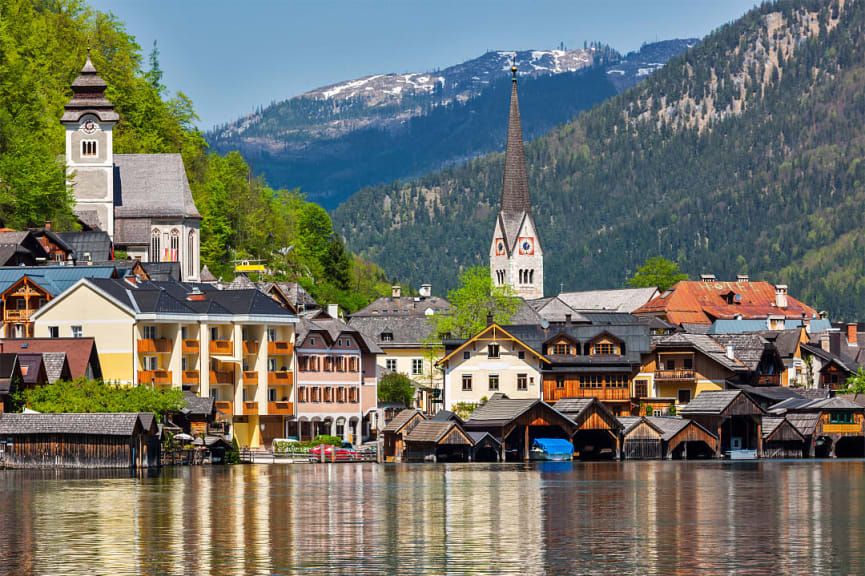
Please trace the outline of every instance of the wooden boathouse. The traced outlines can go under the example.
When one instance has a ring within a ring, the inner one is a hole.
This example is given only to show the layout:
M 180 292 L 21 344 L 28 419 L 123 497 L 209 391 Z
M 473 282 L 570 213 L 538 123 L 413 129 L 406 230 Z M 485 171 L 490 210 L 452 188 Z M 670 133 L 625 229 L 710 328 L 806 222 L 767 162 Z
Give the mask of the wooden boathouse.
M 715 456 L 720 457 L 733 451 L 751 451 L 756 458 L 762 453 L 762 417 L 765 413 L 761 406 L 742 390 L 719 390 L 717 391 L 703 391 L 680 411 L 681 416 L 695 421 L 705 428 L 717 433 L 719 440 Z
M 383 442 L 383 456 L 392 460 L 400 461 L 403 457 L 405 448 L 404 440 L 417 424 L 426 419 L 419 409 L 404 409 L 397 414 L 382 430 Z
M 471 461 L 473 453 L 473 441 L 458 422 L 450 420 L 439 421 L 429 420 L 422 420 L 416 424 L 404 439 L 404 460 L 409 461 L 456 462 L 464 462 Z
M 797 428 L 793 423 L 783 416 L 764 416 L 762 420 L 763 448 L 762 458 L 802 458 L 806 456 L 808 449 L 808 440 Z
M 785 416 L 808 441 L 808 449 L 805 454 L 820 458 L 835 457 L 865 457 L 865 407 L 844 398 L 834 397 L 814 400 L 791 398 L 770 407 L 770 414 L 777 416 Z
M 622 457 L 626 459 L 682 459 L 711 458 L 716 454 L 718 438 L 711 432 L 693 420 L 674 417 L 647 417 L 620 417 L 619 421 L 624 425 Z
M 621 454 L 621 434 L 623 430 L 623 426 L 606 405 L 596 397 L 586 398 L 564 398 L 557 401 L 554 406 L 555 410 L 569 418 L 577 427 L 573 437 L 574 451 L 574 458 L 586 459 L 619 458 Z
M 38 468 L 42 469 L 71 468 L 87 469 L 94 468 L 123 468 L 140 469 L 159 466 L 158 443 L 154 450 L 152 441 L 157 427 L 153 414 L 126 413 L 23 414 L 8 413 L 0 416 L 0 445 L 2 449 L 2 465 L 11 468 Z

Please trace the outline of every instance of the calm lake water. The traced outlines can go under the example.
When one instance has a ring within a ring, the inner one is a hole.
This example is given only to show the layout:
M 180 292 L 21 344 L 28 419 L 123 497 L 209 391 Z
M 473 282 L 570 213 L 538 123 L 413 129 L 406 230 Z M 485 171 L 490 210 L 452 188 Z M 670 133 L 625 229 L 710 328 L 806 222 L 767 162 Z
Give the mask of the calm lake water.
M 100 473 L 79 474 L 0 471 L 0 574 L 220 575 L 225 574 L 668 574 L 865 574 L 865 461 L 735 462 L 632 462 L 587 463 L 422 465 L 335 464 L 175 468 L 147 477 Z

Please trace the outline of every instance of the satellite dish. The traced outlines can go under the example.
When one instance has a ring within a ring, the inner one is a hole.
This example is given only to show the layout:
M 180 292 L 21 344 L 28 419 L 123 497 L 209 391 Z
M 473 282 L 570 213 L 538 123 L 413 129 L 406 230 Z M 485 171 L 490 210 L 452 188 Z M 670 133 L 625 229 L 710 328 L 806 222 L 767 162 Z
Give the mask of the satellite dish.
M 545 329 L 549 328 L 550 323 L 548 319 L 544 318 L 541 322 L 541 326 L 544 330 Z

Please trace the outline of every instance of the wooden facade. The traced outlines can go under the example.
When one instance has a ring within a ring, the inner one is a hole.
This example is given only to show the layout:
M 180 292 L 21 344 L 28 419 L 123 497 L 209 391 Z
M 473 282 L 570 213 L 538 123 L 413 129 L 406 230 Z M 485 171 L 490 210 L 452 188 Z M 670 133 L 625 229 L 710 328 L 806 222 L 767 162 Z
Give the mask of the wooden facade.
M 426 419 L 419 410 L 405 409 L 398 414 L 382 431 L 383 443 L 383 457 L 398 461 L 403 458 L 405 447 L 404 439 L 411 432 L 418 423 Z
M 34 313 L 51 299 L 51 294 L 28 277 L 24 276 L 1 294 L 3 311 L 3 334 L 8 338 L 31 338 L 33 334 L 33 325 L 31 318 Z
M 664 449 L 662 435 L 662 431 L 653 425 L 646 418 L 639 418 L 639 421 L 626 430 L 623 436 L 623 442 L 622 457 L 626 459 L 662 459 L 664 456 Z
M 763 452 L 762 417 L 766 412 L 748 394 L 740 390 L 704 391 L 688 406 L 681 411 L 682 415 L 695 421 L 708 430 L 717 434 L 719 440 L 716 450 L 716 456 L 720 457 L 732 450 L 754 450 L 758 456 Z
M 407 461 L 434 461 L 463 462 L 472 460 L 473 452 L 473 441 L 459 424 L 454 421 L 445 422 L 426 420 L 416 424 L 413 430 L 404 439 L 405 450 L 403 458 Z
M 621 433 L 623 429 L 622 425 L 605 404 L 596 398 L 567 398 L 559 401 L 554 405 L 555 409 L 567 416 L 577 426 L 573 435 L 574 456 L 581 459 L 616 458 L 621 457 Z
M 806 456 L 808 452 L 808 439 L 789 421 L 783 417 L 763 417 L 763 447 L 762 458 L 801 458 Z

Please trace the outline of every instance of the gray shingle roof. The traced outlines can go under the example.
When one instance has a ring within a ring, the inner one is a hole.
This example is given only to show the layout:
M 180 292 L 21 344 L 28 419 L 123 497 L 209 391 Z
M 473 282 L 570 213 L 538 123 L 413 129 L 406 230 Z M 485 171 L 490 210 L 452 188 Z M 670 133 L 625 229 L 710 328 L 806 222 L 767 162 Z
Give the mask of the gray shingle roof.
M 630 312 L 649 302 L 657 293 L 657 288 L 651 287 L 647 288 L 632 288 L 605 290 L 597 290 L 573 292 L 564 292 L 559 294 L 558 298 L 570 307 L 576 310 L 609 310 L 621 312 Z
M 423 417 L 422 413 L 416 409 L 406 409 L 401 411 L 383 428 L 383 432 L 397 432 L 401 429 L 417 414 L 420 414 L 422 419 Z
M 419 317 L 407 316 L 403 317 L 393 316 L 365 316 L 357 317 L 353 315 L 349 320 L 348 325 L 358 330 L 371 341 L 384 348 L 404 346 L 416 346 L 422 343 L 429 334 L 433 331 L 433 327 L 426 317 Z M 382 338 L 383 333 L 392 335 L 392 340 L 386 342 Z
M 517 417 L 541 401 L 537 399 L 512 399 L 496 394 L 485 404 L 479 407 L 474 411 L 466 422 L 467 425 L 479 422 L 498 421 L 509 421 Z
M 441 410 L 432 417 L 431 420 L 438 421 L 454 421 L 462 424 L 463 420 L 457 415 L 451 411 L 445 410 Z
M 45 365 L 48 384 L 53 383 L 63 376 L 63 369 L 66 362 L 66 352 L 46 352 L 42 353 L 44 365 Z
M 744 333 L 740 334 L 715 334 L 710 337 L 723 347 L 732 346 L 735 357 L 746 366 L 749 370 L 756 371 L 761 360 L 769 345 L 768 341 L 758 334 L 752 333 Z
M 90 261 L 107 261 L 111 259 L 111 240 L 107 233 L 103 231 L 84 231 L 82 232 L 68 232 L 58 233 L 58 235 L 74 252 L 76 260 L 83 260 L 86 253 L 89 254 Z
M 644 417 L 638 416 L 618 416 L 617 419 L 623 427 L 623 433 L 626 434 L 633 428 L 637 426 L 639 423 L 644 421 Z
M 593 404 L 595 399 L 590 397 L 584 398 L 564 398 L 557 401 L 553 406 L 556 410 L 572 419 L 579 416 L 581 414 Z
M 0 435 L 41 434 L 71 434 L 125 436 L 131 436 L 140 422 L 139 413 L 82 413 L 60 414 L 18 414 L 6 413 L 0 419 Z
M 149 245 L 151 232 L 151 220 L 148 218 L 129 218 L 117 217 L 115 220 L 115 229 L 114 240 L 117 245 L 130 246 L 138 245 L 143 246 Z
M 414 442 L 437 443 L 454 428 L 461 428 L 458 423 L 451 421 L 443 421 L 425 420 L 418 423 L 405 438 L 405 442 Z
M 813 435 L 820 420 L 820 413 L 788 413 L 785 417 L 800 433 L 807 437 Z
M 381 348 L 369 337 L 338 319 L 329 317 L 321 310 L 315 310 L 313 319 L 302 317 L 297 326 L 296 344 L 298 348 L 302 348 L 310 332 L 322 332 L 327 334 L 332 343 L 342 336 L 350 336 L 357 340 L 362 349 L 373 354 L 383 354 Z
M 550 322 L 562 323 L 568 320 L 575 323 L 590 323 L 588 319 L 556 297 L 548 297 L 535 300 L 526 301 L 526 304 L 532 308 L 542 319 L 546 319 Z M 511 321 L 512 324 L 519 324 L 520 322 Z
M 657 348 L 667 348 L 690 347 L 698 350 L 720 365 L 732 371 L 739 372 L 747 371 L 747 367 L 741 362 L 735 359 L 731 359 L 727 357 L 725 349 L 708 335 L 698 334 L 677 333 L 668 335 L 656 336 L 652 336 L 652 344 Z
M 190 218 L 201 218 L 193 201 L 181 154 L 114 154 L 114 176 L 115 216 L 119 218 L 149 218 L 153 217 Z
M 186 409 L 190 414 L 207 416 L 213 413 L 215 403 L 214 398 L 208 396 L 202 397 L 190 391 L 184 391 Z
M 443 298 L 435 296 L 427 297 L 419 297 L 404 296 L 400 297 L 380 297 L 376 299 L 367 306 L 351 315 L 352 318 L 371 316 L 375 317 L 386 316 L 403 317 L 408 316 L 426 318 L 426 309 L 431 309 L 436 312 L 444 311 L 450 309 L 450 303 Z
M 495 443 L 501 445 L 500 441 L 487 431 L 466 431 L 466 433 L 472 441 L 472 444 L 475 446 L 482 442 L 487 436 Z
M 782 416 L 763 416 L 762 421 L 762 436 L 764 440 L 767 438 L 785 422 L 785 418 Z
M 693 425 L 698 426 L 714 437 L 718 437 L 713 433 L 692 420 L 678 417 L 646 417 L 647 420 L 662 431 L 661 438 L 665 441 L 670 441 L 676 435 L 689 425 Z
M 746 394 L 740 390 L 720 390 L 718 391 L 703 391 L 694 398 L 684 407 L 680 411 L 681 414 L 720 414 L 741 394 Z

